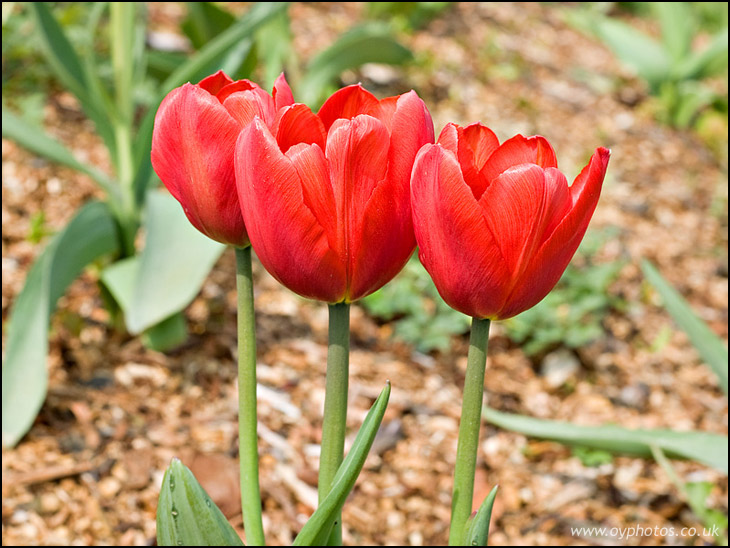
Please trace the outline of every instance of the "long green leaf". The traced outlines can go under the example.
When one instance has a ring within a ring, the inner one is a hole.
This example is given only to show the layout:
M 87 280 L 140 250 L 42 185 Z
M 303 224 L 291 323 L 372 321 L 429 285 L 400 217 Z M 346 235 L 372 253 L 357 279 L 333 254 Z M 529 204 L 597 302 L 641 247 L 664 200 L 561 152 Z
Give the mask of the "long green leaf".
M 171 195 L 161 192 L 151 191 L 148 195 L 144 224 L 146 234 L 145 247 L 141 254 L 131 302 L 125 312 L 127 326 L 131 333 L 138 334 L 184 308 L 194 299 L 213 265 L 226 247 L 197 232 L 186 218 L 180 205 Z
M 487 546 L 493 505 L 499 488 L 495 485 L 480 506 L 475 516 L 467 523 L 465 539 L 463 545 L 466 546 Z
M 333 481 L 332 489 L 312 515 L 295 539 L 293 546 L 325 546 L 335 519 L 340 512 L 348 495 L 351 491 L 364 464 L 384 415 L 390 394 L 391 389 L 389 381 L 368 413 L 347 456 L 342 463 Z
M 673 2 L 654 2 L 650 4 L 657 16 L 661 25 L 663 48 L 669 52 L 675 63 L 683 60 L 690 52 L 695 30 L 695 24 L 689 3 L 675 1 Z
M 708 45 L 702 50 L 686 58 L 684 62 L 678 67 L 677 72 L 679 77 L 685 79 L 702 79 L 726 72 L 728 68 L 728 28 L 726 28 L 716 34 Z
M 653 39 L 627 24 L 620 21 L 603 17 L 599 17 L 591 22 L 594 31 L 606 44 L 623 63 L 635 71 L 642 78 L 646 80 L 655 94 L 662 82 L 668 79 L 671 75 L 671 60 L 662 46 Z
M 340 36 L 335 43 L 317 55 L 308 66 L 307 71 L 298 89 L 300 100 L 312 106 L 321 99 L 322 95 L 327 92 L 327 88 L 344 70 L 357 68 L 366 63 L 402 64 L 412 59 L 412 53 L 395 39 L 388 25 L 377 22 L 372 22 L 354 28 Z
M 235 22 L 235 17 L 230 13 L 222 9 L 211 2 L 187 2 L 188 15 L 182 23 L 181 28 L 189 39 L 196 50 L 203 48 L 206 44 L 223 32 Z
M 114 149 L 114 137 L 110 118 L 100 98 L 95 93 L 96 85 L 87 80 L 85 68 L 79 56 L 59 24 L 53 16 L 48 5 L 43 2 L 28 2 L 33 12 L 37 23 L 42 44 L 48 61 L 57 76 L 61 81 L 78 99 L 87 116 L 94 122 L 97 130 L 110 150 Z M 86 42 L 92 42 L 94 38 L 88 37 Z
M 582 426 L 560 421 L 540 419 L 500 412 L 485 407 L 483 414 L 488 421 L 502 428 L 538 438 L 551 440 L 572 445 L 584 446 L 613 452 L 652 458 L 651 446 L 655 445 L 672 457 L 690 459 L 703 463 L 728 474 L 728 436 L 706 432 L 694 431 L 677 431 L 661 429 L 628 429 L 613 425 L 595 426 Z
M 243 543 L 225 517 L 189 470 L 179 459 L 174 458 L 165 473 L 159 497 L 156 520 L 157 524 L 157 542 L 159 546 L 243 546 Z
M 7 347 L 2 369 L 2 437 L 4 445 L 14 446 L 30 428 L 45 398 L 48 379 L 46 364 L 48 345 L 48 328 L 50 316 L 58 299 L 86 265 L 103 255 L 117 253 L 119 245 L 115 223 L 107 206 L 99 202 L 92 202 L 82 207 L 68 225 L 56 235 L 34 264 L 19 295 L 14 303 L 7 332 Z
M 717 376 L 721 388 L 727 396 L 728 392 L 728 350 L 720 339 L 701 319 L 697 317 L 684 299 L 661 275 L 657 269 L 648 261 L 644 260 L 641 265 L 644 275 L 654 288 L 658 291 L 664 302 L 665 307 L 674 320 L 687 335 L 702 358 Z
M 3 107 L 2 112 L 2 136 L 14 141 L 23 147 L 38 155 L 81 172 L 91 177 L 112 197 L 117 196 L 118 190 L 113 182 L 104 174 L 95 168 L 79 161 L 74 156 L 65 146 L 49 136 L 39 128 L 23 120 Z

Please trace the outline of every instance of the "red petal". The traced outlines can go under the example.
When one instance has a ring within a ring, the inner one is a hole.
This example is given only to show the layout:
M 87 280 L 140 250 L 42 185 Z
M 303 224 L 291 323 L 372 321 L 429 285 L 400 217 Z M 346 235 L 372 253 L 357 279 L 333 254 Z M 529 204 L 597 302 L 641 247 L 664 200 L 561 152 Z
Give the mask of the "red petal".
M 390 147 L 388 154 L 388 179 L 394 187 L 393 191 L 403 195 L 407 201 L 404 207 L 409 207 L 409 190 L 412 168 L 417 154 L 421 147 L 434 142 L 434 132 L 433 123 L 429 112 L 424 103 L 415 92 L 412 91 L 402 95 L 398 98 L 396 110 L 393 115 L 391 124 Z
M 365 207 L 376 186 L 384 180 L 388 163 L 389 136 L 386 127 L 378 120 L 368 115 L 360 115 L 351 120 L 338 120 L 332 126 L 327 136 L 326 154 L 336 206 L 336 215 L 339 225 L 338 231 L 340 236 L 337 249 L 343 249 L 348 262 L 348 282 L 352 281 L 355 258 L 369 253 L 368 242 L 363 241 L 361 235 L 365 214 Z
M 233 93 L 261 89 L 257 84 L 246 79 L 231 82 L 231 83 L 225 86 L 216 93 L 216 95 L 221 103 Z
M 549 142 L 543 136 L 536 136 L 525 138 L 520 134 L 506 141 L 490 155 L 485 165 L 481 170 L 482 175 L 490 181 L 494 179 L 503 172 L 512 167 L 525 163 L 535 164 L 545 168 L 550 167 L 557 167 L 557 162 L 555 154 Z
M 234 147 L 240 128 L 214 96 L 199 86 L 187 84 L 170 92 L 161 104 L 156 115 L 152 142 L 151 159 L 155 171 L 172 194 L 182 205 L 186 214 L 194 226 L 213 239 L 225 243 L 240 246 L 247 245 L 248 241 L 236 194 L 233 161 Z
M 294 100 L 292 92 L 283 72 L 282 72 L 276 80 L 274 84 L 272 93 L 276 110 L 278 110 L 286 106 L 294 104 Z
M 380 120 L 385 125 L 389 132 L 392 132 L 392 124 L 394 116 L 400 96 L 391 96 L 393 97 L 388 97 L 379 101 L 378 105 L 371 109 L 366 113 Z
M 240 135 L 237 143 L 235 163 L 238 193 L 243 216 L 251 225 L 250 238 L 257 255 L 266 269 L 285 286 L 303 296 L 329 302 L 342 302 L 346 291 L 346 277 L 343 263 L 330 247 L 324 230 L 307 204 L 298 168 L 311 175 L 317 171 L 307 167 L 301 150 L 290 153 L 297 166 L 280 151 L 276 141 L 262 122 L 256 118 Z
M 324 124 L 327 132 L 337 119 L 351 119 L 358 115 L 370 113 L 373 109 L 377 109 L 379 105 L 377 98 L 369 92 L 364 89 L 361 85 L 357 84 L 340 89 L 327 99 L 320 109 L 318 114 Z
M 199 82 L 198 86 L 207 91 L 213 95 L 217 95 L 220 90 L 227 85 L 234 81 L 221 70 L 205 78 Z
M 476 170 L 481 170 L 492 153 L 499 147 L 499 143 L 498 139 L 492 130 L 480 123 L 474 123 L 464 128 L 463 133 L 463 141 L 469 148 L 472 152 L 473 156 L 474 166 Z
M 267 126 L 271 127 L 274 123 L 276 116 L 276 112 L 273 99 L 263 90 L 259 88 L 254 90 L 239 91 L 229 94 L 223 102 L 224 106 L 229 112 L 239 123 L 240 127 L 244 127 L 251 123 L 255 116 L 261 118 Z
M 275 134 L 280 148 L 282 152 L 286 152 L 289 148 L 299 143 L 316 144 L 324 151 L 326 138 L 326 132 L 320 118 L 309 109 L 309 107 L 303 104 L 296 104 L 283 108 L 277 113 L 278 121 L 275 125 Z
M 536 304 L 546 296 L 559 280 L 582 240 L 598 201 L 610 154 L 606 148 L 599 148 L 570 188 L 572 206 L 532 259 L 522 278 L 516 283 L 514 293 L 509 297 L 510 305 L 503 310 L 500 317 L 505 318 L 511 317 Z
M 414 229 L 421 261 L 432 277 L 440 294 L 450 306 L 466 314 L 480 318 L 491 317 L 500 310 L 511 281 L 499 248 L 485 221 L 482 211 L 462 175 L 455 155 L 439 145 L 425 145 L 416 158 L 412 176 L 411 197 Z
M 445 125 L 438 138 L 437 143 L 454 154 L 458 159 L 459 136 L 459 132 L 463 128 L 451 122 Z

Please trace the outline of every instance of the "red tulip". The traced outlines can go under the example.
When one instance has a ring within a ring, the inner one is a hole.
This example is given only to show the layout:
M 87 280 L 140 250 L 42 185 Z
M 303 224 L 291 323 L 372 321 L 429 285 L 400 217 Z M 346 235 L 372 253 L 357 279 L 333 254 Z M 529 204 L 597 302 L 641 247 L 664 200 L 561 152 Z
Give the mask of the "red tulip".
M 263 120 L 255 120 L 240 135 L 236 151 L 236 172 L 239 200 L 254 250 L 266 269 L 284 285 L 303 296 L 331 303 L 355 301 L 377 290 L 399 272 L 415 248 L 410 209 L 410 174 L 416 154 L 422 145 L 433 142 L 433 123 L 424 102 L 413 92 L 379 101 L 360 85 L 343 88 L 330 97 L 316 115 L 304 104 L 291 105 L 279 112 L 277 122 L 270 132 Z
M 292 93 L 282 73 L 276 82 L 271 96 L 254 83 L 247 80 L 234 81 L 220 70 L 195 85 L 189 83 L 173 90 L 163 99 L 155 118 L 151 156 L 152 164 L 157 174 L 173 196 L 180 202 L 190 222 L 205 235 L 222 243 L 245 247 L 249 241 L 241 213 L 236 190 L 233 158 L 236 140 L 241 130 L 257 116 L 267 124 L 274 124 L 278 109 L 293 103 Z
M 416 159 L 412 176 L 412 201 L 414 228 L 421 261 L 433 279 L 442 297 L 453 308 L 476 318 L 503 319 L 514 316 L 538 303 L 555 286 L 581 242 L 598 201 L 610 154 L 606 148 L 598 148 L 588 164 L 569 187 L 565 176 L 558 169 L 555 153 L 546 139 L 540 136 L 525 138 L 519 134 L 500 145 L 493 132 L 479 123 L 463 128 L 449 123 L 442 132 L 437 144 L 424 146 Z

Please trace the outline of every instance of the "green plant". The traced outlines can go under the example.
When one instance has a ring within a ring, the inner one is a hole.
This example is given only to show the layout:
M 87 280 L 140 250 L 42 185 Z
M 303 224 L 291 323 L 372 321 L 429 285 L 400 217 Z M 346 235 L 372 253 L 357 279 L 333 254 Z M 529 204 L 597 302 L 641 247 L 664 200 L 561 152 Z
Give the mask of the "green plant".
M 568 267 L 555 289 L 542 301 L 536 306 L 504 322 L 507 335 L 514 341 L 521 344 L 524 352 L 529 355 L 539 354 L 561 344 L 571 348 L 578 348 L 601 337 L 604 333 L 603 322 L 609 311 L 622 307 L 622 300 L 610 294 L 609 287 L 616 278 L 624 263 L 620 261 L 605 263 L 594 263 L 593 258 L 612 232 L 608 231 L 603 233 L 589 232 L 578 251 L 576 259 Z
M 724 27 L 712 35 L 704 47 L 696 51 L 693 47 L 701 30 L 699 22 L 706 20 L 706 6 L 699 10 L 695 3 L 683 2 L 649 2 L 648 6 L 653 17 L 657 19 L 661 28 L 661 42 L 620 20 L 586 11 L 569 12 L 569 20 L 579 27 L 599 37 L 613 52 L 620 61 L 633 70 L 646 82 L 650 93 L 657 97 L 660 106 L 659 117 L 663 122 L 678 127 L 687 127 L 693 124 L 702 110 L 711 107 L 726 114 L 728 109 L 727 83 L 724 92 L 719 92 L 704 83 L 706 79 L 727 73 L 728 51 L 727 3 L 717 4 L 712 10 L 720 10 L 724 16 L 712 18 L 726 21 Z
M 421 28 L 448 8 L 454 2 L 367 2 L 367 8 L 368 14 L 372 17 L 390 21 L 399 28 L 406 30 L 413 30 Z
M 3 444 L 14 446 L 30 427 L 44 400 L 47 386 L 46 358 L 49 319 L 58 298 L 87 265 L 103 258 L 101 277 L 124 314 L 127 329 L 133 334 L 144 334 L 144 340 L 163 349 L 180 343 L 186 333 L 179 311 L 197 294 L 206 274 L 223 249 L 192 229 L 180 208 L 170 196 L 151 190 L 157 183 L 150 164 L 151 133 L 156 108 L 169 90 L 187 81 L 198 79 L 228 63 L 231 46 L 252 48 L 252 33 L 269 19 L 286 8 L 286 3 L 258 4 L 160 81 L 146 73 L 148 51 L 144 44 L 146 18 L 134 3 L 97 2 L 86 6 L 84 31 L 71 39 L 46 3 L 29 3 L 18 6 L 26 18 L 30 12 L 46 61 L 57 80 L 75 96 L 108 150 L 113 170 L 111 174 L 77 159 L 71 151 L 31 122 L 19 117 L 3 105 L 1 133 L 36 154 L 90 176 L 106 194 L 103 202 L 93 201 L 83 206 L 64 229 L 58 232 L 38 258 L 14 304 L 7 332 L 7 343 L 2 372 L 2 414 Z M 140 253 L 134 243 L 140 226 L 146 232 L 146 245 Z M 108 50 L 110 59 L 100 62 L 95 52 Z M 16 15 L 3 13 L 7 26 Z M 107 39 L 100 45 L 95 41 L 100 34 Z

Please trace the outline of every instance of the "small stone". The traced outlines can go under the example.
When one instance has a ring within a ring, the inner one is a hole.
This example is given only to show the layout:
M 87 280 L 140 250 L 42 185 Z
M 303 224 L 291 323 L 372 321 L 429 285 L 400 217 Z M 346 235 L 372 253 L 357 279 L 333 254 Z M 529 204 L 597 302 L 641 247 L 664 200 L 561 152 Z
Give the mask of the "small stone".
M 121 483 L 117 478 L 110 476 L 101 480 L 98 485 L 99 492 L 103 498 L 112 498 L 116 496 L 119 492 L 121 488 Z
M 580 367 L 580 362 L 572 351 L 565 349 L 560 349 L 550 353 L 543 359 L 541 364 L 540 373 L 549 387 L 553 388 L 557 388 L 563 385 L 577 373 Z
M 61 505 L 60 501 L 57 496 L 53 493 L 49 492 L 50 493 L 44 493 L 40 496 L 39 505 L 40 512 L 43 514 L 54 514 L 60 509 Z

